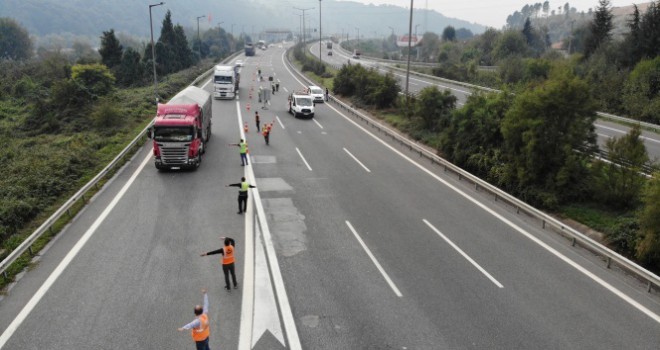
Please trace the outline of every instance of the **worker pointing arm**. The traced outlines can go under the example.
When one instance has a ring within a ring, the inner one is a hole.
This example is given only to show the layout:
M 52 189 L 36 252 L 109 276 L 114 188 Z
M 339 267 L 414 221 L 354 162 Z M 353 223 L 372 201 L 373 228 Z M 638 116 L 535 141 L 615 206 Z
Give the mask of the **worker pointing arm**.
M 196 305 L 194 309 L 194 313 L 196 317 L 193 321 L 179 328 L 178 331 L 190 330 L 193 341 L 195 341 L 197 348 L 208 349 L 208 345 L 210 333 L 208 311 L 208 297 L 206 289 L 201 289 L 204 297 L 203 306 Z
M 222 254 L 223 258 L 221 259 L 226 286 L 225 287 L 226 290 L 230 291 L 229 275 L 231 275 L 235 290 L 238 286 L 235 274 L 235 256 L 234 258 L 235 241 L 233 238 L 225 237 L 220 237 L 224 242 L 224 247 L 216 250 L 205 253 L 200 254 L 200 256 L 205 256 L 218 254 Z

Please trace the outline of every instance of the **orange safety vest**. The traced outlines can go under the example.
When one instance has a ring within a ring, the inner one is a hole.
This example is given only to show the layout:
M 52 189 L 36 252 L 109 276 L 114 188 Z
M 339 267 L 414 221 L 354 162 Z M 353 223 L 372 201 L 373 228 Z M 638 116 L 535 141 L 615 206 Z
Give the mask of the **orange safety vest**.
M 191 330 L 192 339 L 196 342 L 203 341 L 209 337 L 210 336 L 209 321 L 208 316 L 207 314 L 203 314 L 199 317 L 200 323 L 201 323 L 200 328 L 195 328 Z
M 226 245 L 228 246 L 224 246 L 224 254 L 222 260 L 222 265 L 234 263 L 235 262 L 234 253 L 234 247 L 230 245 Z

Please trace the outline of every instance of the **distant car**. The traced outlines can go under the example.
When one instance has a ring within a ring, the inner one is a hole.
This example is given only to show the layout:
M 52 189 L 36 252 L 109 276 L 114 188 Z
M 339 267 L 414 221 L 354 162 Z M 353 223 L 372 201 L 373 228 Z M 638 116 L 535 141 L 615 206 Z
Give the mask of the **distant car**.
M 241 60 L 237 60 L 235 63 L 235 65 L 239 67 L 243 67 L 243 61 Z
M 316 86 L 309 86 L 308 89 L 309 93 L 313 99 L 314 103 L 323 103 L 324 101 L 324 93 L 322 89 L 320 87 Z
M 332 51 L 328 51 L 327 54 L 329 56 L 333 56 L 333 52 Z

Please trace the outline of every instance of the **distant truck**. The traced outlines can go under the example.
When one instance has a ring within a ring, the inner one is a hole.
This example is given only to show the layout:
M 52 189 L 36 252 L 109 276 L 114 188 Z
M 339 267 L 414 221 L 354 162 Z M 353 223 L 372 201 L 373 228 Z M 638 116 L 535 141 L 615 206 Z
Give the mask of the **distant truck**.
M 236 97 L 239 91 L 240 77 L 240 66 L 236 65 L 232 66 L 226 65 L 218 65 L 214 67 L 213 83 L 214 82 L 213 98 L 227 98 L 231 99 Z
M 210 93 L 198 87 L 190 86 L 185 89 L 172 98 L 167 104 L 158 104 L 157 113 L 154 124 L 149 133 L 149 137 L 153 139 L 153 151 L 155 158 L 155 165 L 156 169 L 187 168 L 195 169 L 199 167 L 202 161 L 202 155 L 206 149 L 206 145 L 211 135 L 212 101 Z
M 260 49 L 265 50 L 267 49 L 267 45 L 265 41 L 266 40 L 259 40 L 257 44 L 257 47 Z
M 288 110 L 290 114 L 291 112 L 295 118 L 302 117 L 314 118 L 314 102 L 312 96 L 306 92 L 294 92 L 289 95 L 288 102 Z
M 248 56 L 254 56 L 255 54 L 255 49 L 252 43 L 250 42 L 249 42 L 245 44 L 245 55 Z
M 333 45 L 334 44 L 330 41 L 329 40 L 326 44 L 326 48 L 330 50 L 331 48 L 332 50 Z

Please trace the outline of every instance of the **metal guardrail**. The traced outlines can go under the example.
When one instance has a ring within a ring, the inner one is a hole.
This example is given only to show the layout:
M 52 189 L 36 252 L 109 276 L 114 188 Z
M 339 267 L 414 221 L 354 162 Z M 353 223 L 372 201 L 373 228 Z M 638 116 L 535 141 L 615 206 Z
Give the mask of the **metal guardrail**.
M 147 130 L 153 125 L 153 119 L 116 157 L 93 178 L 71 197 L 47 219 L 28 237 L 3 260 L 0 263 L 0 272 L 7 279 L 7 268 L 28 250 L 32 256 L 32 245 L 47 231 L 52 231 L 52 226 L 65 214 L 72 218 L 71 209 L 80 199 L 84 202 L 88 199 L 84 196 L 93 188 L 98 189 L 98 183 L 115 167 L 121 162 L 123 158 L 132 153 L 133 148 L 137 146 L 146 136 Z M 196 84 L 213 70 L 207 71 L 195 79 L 191 85 Z M 240 51 L 226 58 L 223 62 L 229 61 L 242 52 Z
M 472 183 L 477 191 L 482 190 L 486 191 L 493 195 L 495 201 L 503 201 L 516 208 L 516 214 L 522 212 L 539 220 L 543 229 L 552 228 L 563 236 L 567 236 L 572 241 L 572 245 L 578 244 L 604 258 L 608 268 L 614 263 L 624 269 L 644 280 L 647 284 L 647 293 L 654 289 L 660 289 L 660 277 L 592 239 L 549 215 L 472 174 L 431 152 L 420 145 L 400 135 L 389 127 L 358 111 L 333 96 L 329 96 L 329 100 L 384 134 L 423 157 L 429 159 L 432 163 L 443 167 L 445 172 L 450 171 L 458 175 L 459 180 L 466 180 Z M 298 72 L 288 59 L 287 54 L 287 64 L 304 80 L 311 84 L 313 83 L 310 79 Z

